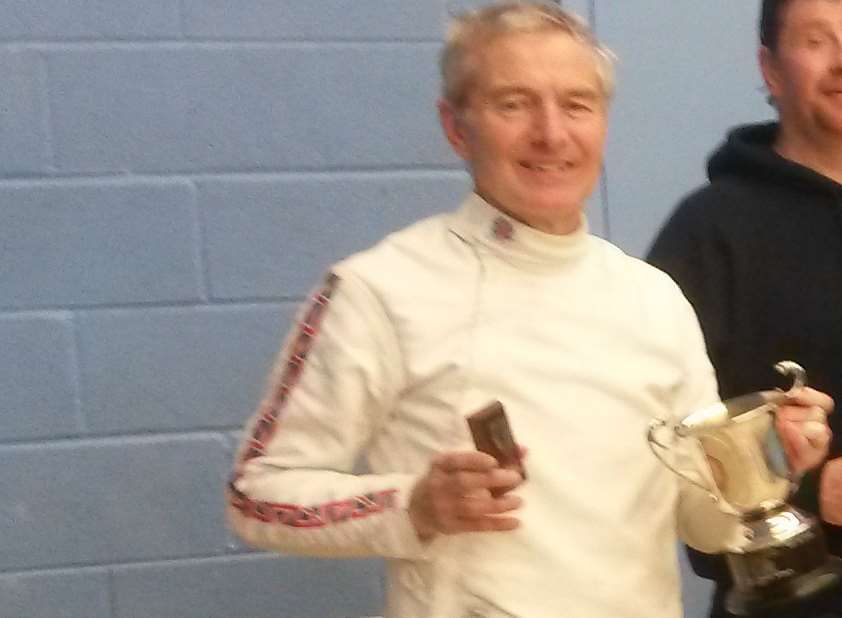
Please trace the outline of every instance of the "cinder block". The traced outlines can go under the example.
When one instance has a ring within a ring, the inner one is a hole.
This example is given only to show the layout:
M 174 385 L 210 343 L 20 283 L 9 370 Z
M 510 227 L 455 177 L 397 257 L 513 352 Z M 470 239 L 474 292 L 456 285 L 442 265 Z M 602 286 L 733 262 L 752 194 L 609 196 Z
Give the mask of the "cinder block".
M 329 265 L 355 251 L 368 247 L 388 233 L 426 216 L 456 207 L 470 186 L 463 174 L 455 172 L 334 177 L 327 176 L 241 181 L 208 181 L 199 184 L 199 198 L 206 232 L 211 294 L 216 298 L 275 296 L 301 297 L 318 282 Z
M 381 566 L 378 560 L 336 560 L 293 558 L 268 555 L 258 555 L 171 564 L 119 567 L 114 573 L 114 601 L 118 618 L 217 618 L 279 616 L 293 618 L 345 618 L 375 614 L 382 608 L 383 598 Z
M 242 429 L 226 433 L 226 442 L 229 450 L 228 452 L 230 465 L 233 466 L 237 449 L 244 435 Z M 226 545 L 227 549 L 230 553 L 245 553 L 255 551 L 250 547 L 240 540 L 238 536 L 229 528 Z
M 74 344 L 71 324 L 67 316 L 57 315 L 32 316 L 0 316 L 0 429 L 0 440 L 20 440 L 75 435 L 81 430 L 77 406 L 78 395 L 75 380 Z
M 0 307 L 25 308 L 164 301 L 198 300 L 200 275 L 197 260 L 194 197 L 188 184 L 183 182 L 133 183 L 61 182 L 50 183 L 0 183 L 0 254 L 4 266 L 0 270 Z
M 318 2 L 302 2 L 298 0 L 253 0 L 249 2 L 233 3 L 227 0 L 184 0 L 185 30 L 189 37 L 237 39 L 350 40 L 403 39 L 414 40 L 440 37 L 440 8 L 437 2 L 431 0 L 403 3 L 392 0 L 368 0 L 364 2 L 349 0 L 322 0 Z
M 714 0 L 684 4 L 647 0 L 632 3 L 601 0 L 596 3 L 596 22 L 600 37 L 619 55 L 618 80 L 606 153 L 607 186 L 612 240 L 635 256 L 644 254 L 662 221 L 685 194 L 704 181 L 706 159 L 732 125 L 772 117 L 775 111 L 766 103 L 756 62 L 758 3 Z
M 228 428 L 241 426 L 255 408 L 263 391 L 267 375 L 296 309 L 295 302 L 284 305 L 258 306 L 237 306 L 84 313 L 79 319 L 80 358 L 82 382 L 82 409 L 92 432 L 108 433 L 205 428 Z
M 466 10 L 478 8 L 489 4 L 490 0 L 439 0 L 443 1 L 447 14 L 459 13 Z M 591 6 L 596 0 L 565 0 L 559 3 L 566 9 L 574 12 L 586 20 L 589 18 Z
M 348 45 L 317 46 L 197 47 L 169 49 L 62 50 L 48 55 L 51 84 L 51 104 L 57 165 L 64 172 L 140 171 L 155 172 L 290 170 L 456 165 L 438 127 L 434 105 L 438 90 L 436 45 Z
M 109 601 L 108 576 L 104 571 L 90 569 L 77 572 L 60 571 L 43 573 L 0 574 L 0 616 L 7 618 L 113 618 Z
M 0 39 L 25 40 L 54 40 L 177 37 L 180 31 L 178 0 L 145 0 L 141 3 L 134 0 L 40 0 L 34 1 L 0 0 Z
M 0 554 L 0 569 L 7 570 L 50 567 L 90 565 L 219 554 L 224 552 L 227 539 L 222 509 L 223 501 L 221 478 L 228 462 L 222 438 L 192 436 L 139 439 L 108 440 L 0 447 L 0 469 L 8 472 L 0 476 L 0 536 L 3 540 L 3 550 Z
M 43 63 L 34 52 L 2 50 L 0 54 L 0 76 L 3 86 L 0 90 L 0 175 L 28 174 L 45 171 L 50 164 L 47 142 L 46 126 L 47 100 Z M 0 28 L 7 21 L 0 5 Z

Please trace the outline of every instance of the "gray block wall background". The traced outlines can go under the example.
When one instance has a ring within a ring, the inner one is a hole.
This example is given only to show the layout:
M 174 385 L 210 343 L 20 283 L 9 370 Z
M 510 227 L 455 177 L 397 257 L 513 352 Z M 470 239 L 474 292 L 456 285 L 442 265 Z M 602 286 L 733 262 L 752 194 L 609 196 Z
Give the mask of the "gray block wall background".
M 422 216 L 453 206 L 467 189 L 466 176 L 439 133 L 434 107 L 438 84 L 436 58 L 449 11 L 481 3 L 433 0 L 0 0 L 0 497 L 0 618 L 338 618 L 377 614 L 383 592 L 378 561 L 325 561 L 255 553 L 239 545 L 224 527 L 221 493 L 240 427 L 257 403 L 266 374 L 297 304 L 331 262 Z M 638 256 L 679 197 L 702 180 L 705 156 L 732 123 L 769 117 L 755 63 L 755 0 L 582 0 L 566 4 L 587 18 L 620 58 L 618 87 L 603 180 L 589 207 L 592 228 Z M 687 575 L 688 617 L 703 616 L 706 585 Z

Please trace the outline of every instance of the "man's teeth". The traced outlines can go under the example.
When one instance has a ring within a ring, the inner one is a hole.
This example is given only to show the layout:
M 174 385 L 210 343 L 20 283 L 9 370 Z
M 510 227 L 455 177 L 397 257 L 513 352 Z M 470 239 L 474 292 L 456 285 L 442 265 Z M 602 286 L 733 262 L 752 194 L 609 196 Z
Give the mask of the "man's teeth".
M 531 169 L 544 172 L 549 172 L 562 171 L 567 169 L 568 165 L 564 163 L 559 164 L 530 164 L 526 166 Z

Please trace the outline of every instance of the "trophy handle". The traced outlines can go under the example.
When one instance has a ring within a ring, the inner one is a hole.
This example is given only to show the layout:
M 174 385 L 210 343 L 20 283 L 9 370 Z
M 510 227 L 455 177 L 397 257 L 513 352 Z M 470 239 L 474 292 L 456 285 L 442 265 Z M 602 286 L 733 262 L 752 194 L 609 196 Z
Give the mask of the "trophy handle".
M 770 433 L 767 437 L 764 446 L 764 451 L 771 468 L 779 475 L 789 479 L 793 493 L 800 485 L 802 474 L 797 474 L 792 472 L 786 460 L 783 447 L 780 441 L 780 437 L 774 427 L 770 427 Z M 783 360 L 774 365 L 775 370 L 783 375 L 792 377 L 793 383 L 787 391 L 783 392 L 784 397 L 795 390 L 805 386 L 807 382 L 805 369 L 795 361 Z
M 719 502 L 720 498 L 712 489 L 681 471 L 677 469 L 663 457 L 661 453 L 655 448 L 657 447 L 663 451 L 669 451 L 670 447 L 659 440 L 656 434 L 658 431 L 667 427 L 667 421 L 660 419 L 653 419 L 649 424 L 647 435 L 647 441 L 652 452 L 655 456 L 665 467 L 678 476 L 708 493 L 715 502 Z M 674 432 L 669 432 L 674 436 Z
M 788 392 L 798 389 L 806 385 L 806 372 L 802 366 L 793 361 L 788 360 L 784 360 L 775 364 L 774 368 L 779 374 L 792 376 L 793 382 Z

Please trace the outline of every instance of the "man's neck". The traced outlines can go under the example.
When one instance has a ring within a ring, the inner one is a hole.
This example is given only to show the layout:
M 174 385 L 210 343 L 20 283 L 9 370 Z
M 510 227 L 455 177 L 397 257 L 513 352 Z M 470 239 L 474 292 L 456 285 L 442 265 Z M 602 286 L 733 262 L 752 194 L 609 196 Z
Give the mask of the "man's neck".
M 818 138 L 811 136 L 810 138 L 786 129 L 782 123 L 778 137 L 774 145 L 774 149 L 780 156 L 811 169 L 833 180 L 838 183 L 842 184 L 842 135 L 832 135 L 828 133 Z

